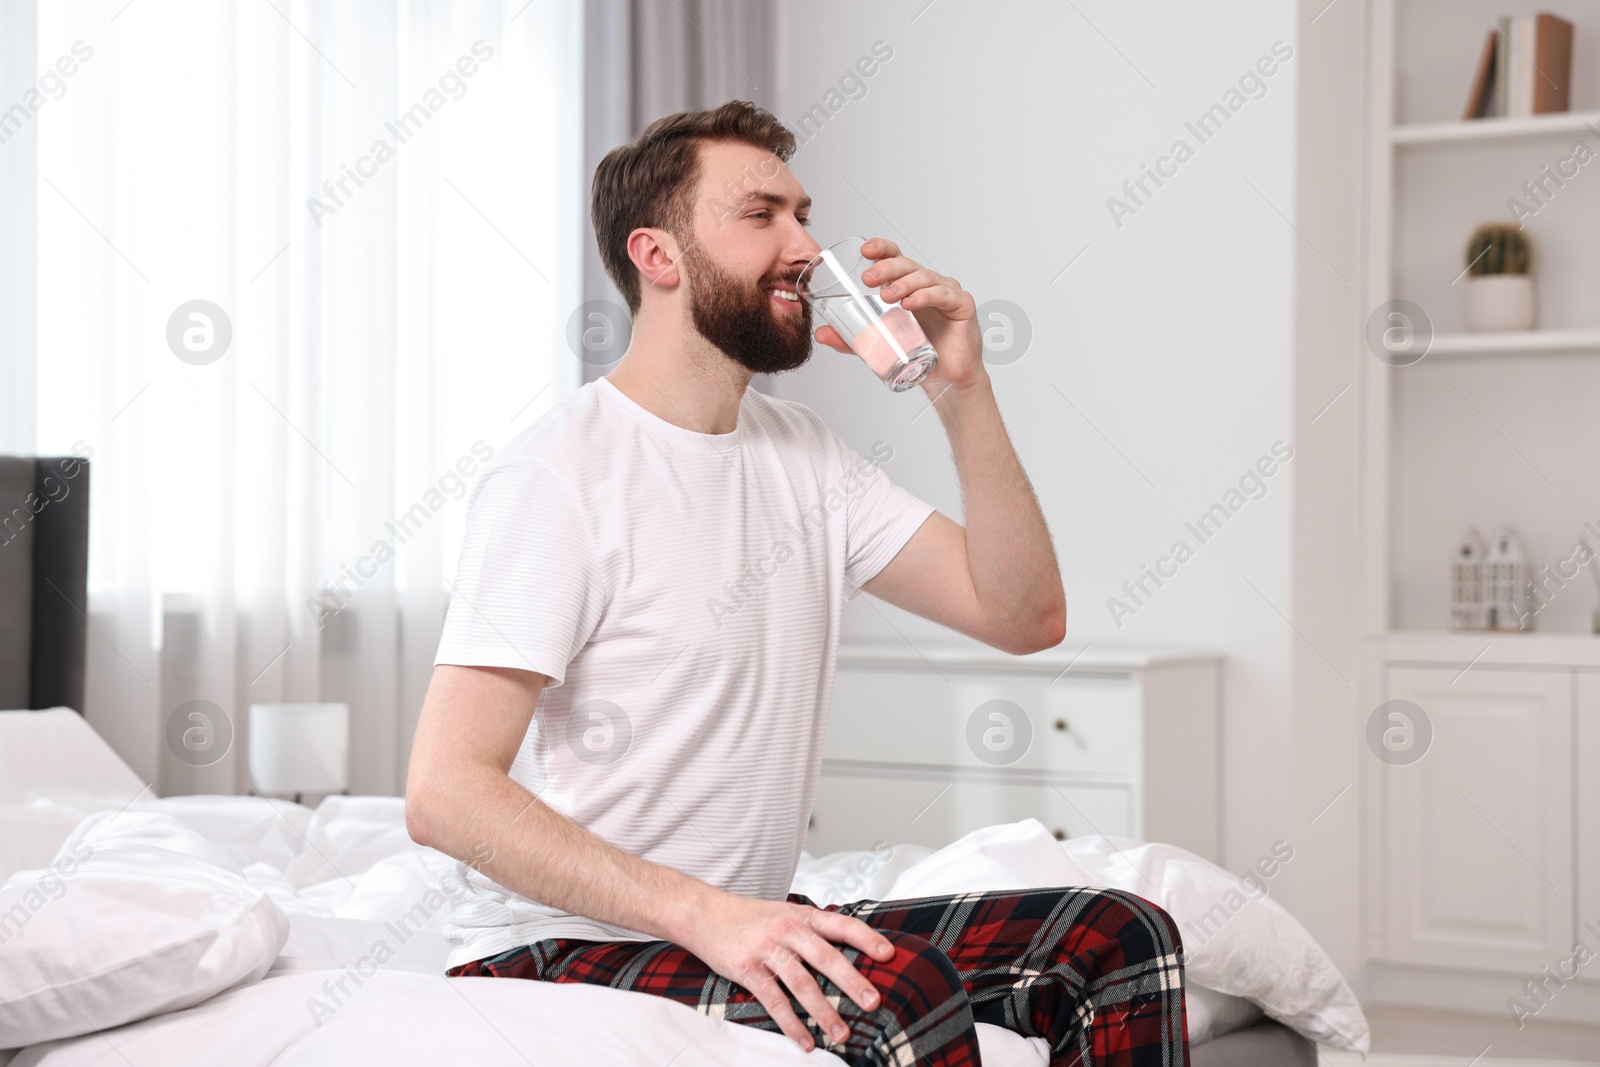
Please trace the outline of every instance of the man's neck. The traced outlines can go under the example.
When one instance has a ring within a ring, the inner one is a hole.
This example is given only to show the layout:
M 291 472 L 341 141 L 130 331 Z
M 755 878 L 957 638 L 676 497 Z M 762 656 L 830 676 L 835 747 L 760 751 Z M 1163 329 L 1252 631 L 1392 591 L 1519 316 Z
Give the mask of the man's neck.
M 629 347 L 618 365 L 606 376 L 610 383 L 639 405 L 667 422 L 699 433 L 724 434 L 736 430 L 741 400 L 753 374 L 706 341 L 690 324 L 652 321 L 650 316 L 641 314 L 635 321 Z

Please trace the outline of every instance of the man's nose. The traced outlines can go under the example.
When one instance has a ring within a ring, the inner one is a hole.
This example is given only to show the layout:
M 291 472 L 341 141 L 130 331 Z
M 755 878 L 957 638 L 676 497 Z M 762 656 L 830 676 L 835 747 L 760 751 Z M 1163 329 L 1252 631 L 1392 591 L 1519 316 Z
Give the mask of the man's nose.
M 786 256 L 788 265 L 797 269 L 808 263 L 821 251 L 821 247 L 808 231 L 801 229 L 796 240 L 792 242 Z

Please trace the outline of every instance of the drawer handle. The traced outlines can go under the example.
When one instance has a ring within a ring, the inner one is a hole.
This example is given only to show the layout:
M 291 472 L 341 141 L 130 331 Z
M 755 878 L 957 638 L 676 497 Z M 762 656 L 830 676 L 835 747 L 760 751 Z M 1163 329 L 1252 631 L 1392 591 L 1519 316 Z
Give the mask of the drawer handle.
M 1052 831 L 1053 835 L 1056 840 L 1064 840 L 1068 837 L 1064 830 L 1057 828 Z
M 1063 732 L 1068 731 L 1068 722 L 1063 718 L 1057 718 L 1053 725 L 1055 730 Z
M 813 828 L 815 824 L 815 818 L 813 813 L 808 819 L 808 828 Z

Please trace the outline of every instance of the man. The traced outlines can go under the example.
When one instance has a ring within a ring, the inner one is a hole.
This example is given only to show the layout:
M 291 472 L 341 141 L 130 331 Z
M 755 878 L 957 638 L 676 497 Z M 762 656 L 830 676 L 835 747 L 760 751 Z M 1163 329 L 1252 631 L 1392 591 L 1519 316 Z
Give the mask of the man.
M 1067 888 L 820 907 L 789 893 L 818 781 L 844 596 L 862 590 L 1015 655 L 1054 647 L 1065 636 L 1065 596 L 1047 527 L 1005 431 L 984 364 L 973 299 L 956 281 L 906 259 L 892 241 L 872 240 L 870 283 L 915 314 L 941 358 L 922 388 L 942 417 L 961 479 L 965 529 L 893 483 L 803 407 L 747 388 L 753 373 L 795 370 L 811 355 L 810 309 L 794 298 L 798 273 L 820 248 L 806 230 L 811 201 L 787 166 L 795 140 L 768 112 L 738 102 L 664 118 L 602 160 L 593 180 L 592 216 L 601 256 L 635 318 L 629 349 L 611 374 L 582 388 L 516 437 L 474 487 L 458 575 L 414 747 L 406 797 L 412 838 L 461 859 L 469 890 L 450 913 L 448 974 L 599 983 L 672 997 L 717 1017 L 784 1032 L 809 1051 L 820 1040 L 853 1064 L 977 1064 L 976 1019 L 1046 1039 L 1054 1064 L 1187 1065 L 1179 934 L 1165 912 L 1132 894 Z M 849 351 L 825 326 L 815 340 Z

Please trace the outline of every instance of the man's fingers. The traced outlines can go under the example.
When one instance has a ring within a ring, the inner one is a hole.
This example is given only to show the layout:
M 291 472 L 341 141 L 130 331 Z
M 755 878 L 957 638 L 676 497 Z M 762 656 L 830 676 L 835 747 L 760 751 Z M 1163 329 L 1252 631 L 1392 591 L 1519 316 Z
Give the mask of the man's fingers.
M 975 303 L 969 293 L 940 285 L 917 290 L 900 301 L 900 305 L 908 310 L 933 309 L 944 313 L 953 318 L 970 318 L 975 316 Z
M 897 245 L 893 242 L 881 237 L 874 237 L 863 244 L 862 249 L 864 255 L 871 259 L 881 259 L 900 255 L 900 251 Z
M 836 912 L 831 912 L 819 909 L 819 914 L 814 917 L 815 927 L 829 942 L 853 945 L 880 963 L 892 959 L 895 951 L 893 944 L 883 934 L 859 919 Z
M 815 338 L 818 342 L 837 351 L 848 353 L 852 351 L 831 324 L 824 324 L 816 333 Z
M 835 1041 L 841 1041 L 849 1034 L 837 1010 L 828 1002 L 821 989 L 798 955 L 790 951 L 774 970 L 820 1027 Z
M 915 260 L 902 256 L 896 256 L 876 262 L 862 273 L 862 280 L 867 284 L 876 286 L 884 284 L 923 268 Z
M 894 942 L 863 923 L 852 915 L 842 915 L 836 912 L 829 912 L 840 924 L 835 932 L 839 936 L 829 936 L 829 941 L 842 941 L 856 946 L 879 963 L 887 963 L 894 958 Z
M 879 1005 L 881 998 L 877 990 L 835 946 L 830 940 L 815 936 L 801 947 L 801 951 L 808 963 L 816 970 L 825 975 L 856 1004 L 866 1011 L 875 1010 Z
M 819 1045 L 838 1046 L 849 1040 L 851 1026 L 840 1011 L 846 997 L 852 1004 L 846 1011 L 877 1011 L 885 998 L 838 947 L 852 945 L 874 961 L 887 962 L 896 955 L 893 943 L 861 920 L 819 908 L 754 902 L 746 907 L 755 909 L 759 903 L 767 910 L 759 922 L 742 928 L 743 949 L 730 955 L 726 973 L 761 1004 L 778 1029 L 808 1053 Z M 832 982 L 839 995 L 824 993 L 822 981 Z
M 896 301 L 917 290 L 948 283 L 948 279 L 928 268 L 919 268 L 900 277 L 880 289 L 880 296 L 886 300 Z
M 782 1031 L 808 1052 L 814 1045 L 813 1039 L 792 1008 L 785 990 L 773 976 L 757 967 L 752 970 L 744 984 L 763 1006 Z

